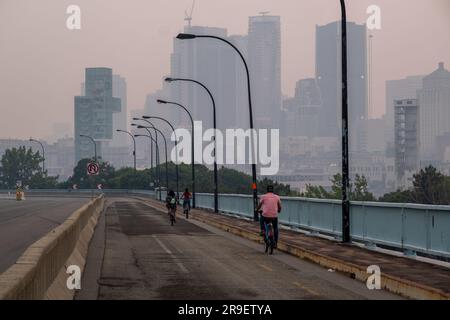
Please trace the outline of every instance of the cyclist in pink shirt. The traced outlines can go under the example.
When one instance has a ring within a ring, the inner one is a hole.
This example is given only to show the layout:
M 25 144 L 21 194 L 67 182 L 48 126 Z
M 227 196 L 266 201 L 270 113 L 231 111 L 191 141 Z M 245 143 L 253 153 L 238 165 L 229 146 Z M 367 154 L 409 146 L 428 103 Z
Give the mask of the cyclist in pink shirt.
M 262 211 L 262 217 L 260 218 L 260 222 L 261 230 L 265 230 L 264 224 L 272 222 L 274 228 L 274 232 L 275 242 L 276 244 L 278 241 L 278 215 L 281 211 L 282 207 L 281 206 L 281 201 L 280 197 L 273 192 L 274 190 L 273 186 L 269 185 L 267 188 L 267 193 L 261 197 L 260 202 L 257 208 L 257 212 Z

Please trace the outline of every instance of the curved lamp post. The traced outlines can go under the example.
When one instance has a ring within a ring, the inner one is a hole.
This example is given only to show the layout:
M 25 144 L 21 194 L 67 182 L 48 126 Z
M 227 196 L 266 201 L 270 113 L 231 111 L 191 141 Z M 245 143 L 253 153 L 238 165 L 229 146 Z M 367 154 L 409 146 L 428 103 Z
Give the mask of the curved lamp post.
M 45 149 L 42 143 L 42 142 L 39 141 L 32 138 L 30 138 L 29 141 L 31 142 L 35 142 L 39 144 L 40 144 L 40 145 L 42 149 L 42 156 L 43 158 L 42 163 L 43 161 L 42 168 L 42 173 L 44 176 L 45 168 Z
M 212 102 L 213 112 L 213 116 L 214 138 L 214 212 L 218 214 L 218 180 L 217 157 L 217 153 L 216 149 L 217 145 L 216 136 L 217 125 L 216 116 L 216 106 L 214 98 L 210 90 L 202 83 L 198 81 L 193 79 L 179 78 L 173 78 L 169 77 L 165 78 L 165 82 L 171 83 L 179 81 L 182 82 L 190 82 L 198 85 L 202 87 L 206 91 L 210 98 Z
M 341 32 L 342 36 L 341 40 L 342 58 L 342 242 L 347 243 L 351 242 L 350 231 L 350 208 L 349 191 L 350 187 L 349 174 L 349 136 L 348 127 L 349 129 L 348 120 L 348 97 L 347 74 L 347 24 L 345 0 L 340 0 L 342 17 L 341 22 Z
M 165 137 L 163 133 L 158 129 L 154 127 L 150 127 L 139 125 L 136 127 L 139 129 L 149 129 L 151 128 L 160 133 L 163 138 L 165 147 L 165 156 L 166 180 L 166 184 L 167 192 L 169 188 L 168 171 L 168 157 L 167 146 L 167 142 Z M 158 150 L 159 152 L 159 147 Z
M 132 119 L 136 121 L 143 121 L 150 125 L 150 128 L 154 130 L 155 136 L 155 144 L 158 145 L 158 149 L 159 148 L 158 139 L 158 131 L 154 125 L 153 124 L 153 123 L 148 120 L 140 118 L 136 118 L 136 117 Z M 155 162 L 157 163 L 156 167 L 158 174 L 158 185 L 160 188 L 161 184 L 161 175 L 160 160 L 160 156 L 159 152 L 157 153 L 155 153 Z M 138 126 L 138 124 L 130 124 L 133 126 Z M 147 132 L 150 133 L 149 128 L 146 128 Z M 160 201 L 161 199 L 161 191 L 160 193 Z
M 136 142 L 135 138 L 132 133 L 128 132 L 129 131 L 123 130 L 118 129 L 115 131 L 125 133 L 129 135 L 133 140 L 134 150 L 133 149 L 134 166 L 134 170 L 136 173 Z
M 83 137 L 88 139 L 91 140 L 94 146 L 94 159 L 96 163 L 97 161 L 97 150 L 96 141 L 91 136 L 80 134 L 80 137 Z
M 177 147 L 178 141 L 175 129 L 173 125 L 167 120 L 161 117 L 155 116 L 142 116 L 143 119 L 157 119 L 162 121 L 168 124 L 171 128 L 175 136 L 175 140 L 176 156 L 175 171 L 176 169 L 176 182 L 177 196 L 179 199 L 179 180 L 178 161 L 178 149 Z
M 220 37 L 209 35 L 199 35 L 183 33 L 177 34 L 177 39 L 186 40 L 198 38 L 209 38 L 218 40 L 223 42 L 227 44 L 233 48 L 237 52 L 241 59 L 244 65 L 246 71 L 247 79 L 249 118 L 251 133 L 251 139 L 252 169 L 252 176 L 253 184 L 252 182 L 253 196 L 253 202 L 254 220 L 257 221 L 259 220 L 259 216 L 256 210 L 258 203 L 257 179 L 256 174 L 256 154 L 254 153 L 253 120 L 252 104 L 251 91 L 250 78 L 249 69 L 243 54 L 239 51 L 237 47 L 227 40 Z
M 160 104 L 169 104 L 177 106 L 183 109 L 188 115 L 190 119 L 191 123 L 191 162 L 192 180 L 193 202 L 193 208 L 197 207 L 196 206 L 196 203 L 195 198 L 196 200 L 195 191 L 195 166 L 194 145 L 194 123 L 193 118 L 191 114 L 187 109 L 187 108 L 180 104 L 175 102 L 166 101 L 164 100 L 159 99 L 156 101 Z
M 146 130 L 148 131 L 148 135 L 144 135 L 136 134 L 133 136 L 137 138 L 140 137 L 146 137 L 150 139 L 150 144 L 152 145 L 155 141 L 152 136 L 149 130 L 147 128 Z M 156 152 L 159 153 L 159 148 L 157 144 L 156 145 Z M 161 198 L 160 199 L 161 201 Z

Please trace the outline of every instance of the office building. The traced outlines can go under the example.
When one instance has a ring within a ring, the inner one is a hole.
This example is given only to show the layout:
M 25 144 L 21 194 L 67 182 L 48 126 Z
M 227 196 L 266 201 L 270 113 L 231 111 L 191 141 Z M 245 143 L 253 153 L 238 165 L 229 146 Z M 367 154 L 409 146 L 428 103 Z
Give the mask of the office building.
M 127 136 L 116 131 L 116 129 L 127 130 L 128 128 L 127 100 L 127 84 L 125 79 L 119 75 L 113 75 L 113 82 L 112 80 L 113 88 L 113 97 L 121 99 L 121 108 L 120 112 L 113 113 L 113 138 L 110 145 L 114 147 L 124 147 L 128 145 L 128 141 Z
M 417 91 L 422 88 L 423 76 L 418 75 L 416 76 L 409 76 L 405 78 L 401 79 L 391 80 L 386 81 L 386 99 L 385 106 L 386 110 L 385 117 L 385 134 L 386 146 L 388 150 L 394 150 L 394 141 L 395 133 L 394 135 L 395 119 L 395 101 L 400 100 L 415 98 L 417 97 Z
M 417 99 L 407 99 L 403 100 L 397 100 L 394 105 L 395 111 L 395 164 L 397 180 L 397 187 L 402 188 L 409 186 L 411 184 L 407 181 L 407 177 L 411 177 L 413 173 L 417 170 L 419 162 L 419 108 Z
M 282 101 L 281 82 L 281 25 L 279 16 L 261 15 L 263 16 L 254 16 L 249 18 L 248 47 L 248 58 L 252 87 L 252 97 L 254 108 L 255 127 L 263 128 L 280 128 L 279 121 L 281 114 Z
M 80 137 L 80 135 L 86 135 L 91 137 L 97 141 L 97 156 L 102 157 L 102 141 L 113 139 L 113 113 L 117 113 L 121 111 L 121 102 L 119 98 L 113 98 L 112 86 L 112 69 L 106 68 L 87 68 L 85 75 L 85 96 L 76 96 L 74 100 L 75 128 L 75 159 L 76 163 L 83 158 L 93 158 L 94 154 L 94 144 L 87 138 Z
M 342 78 L 341 65 L 341 22 L 339 21 L 316 27 L 316 79 L 321 92 L 322 100 L 322 108 L 320 114 L 320 122 L 319 131 L 321 136 L 340 136 L 342 100 L 341 82 Z M 348 95 L 350 147 L 350 151 L 364 151 L 367 146 L 367 124 L 368 112 L 367 89 L 367 51 L 366 26 L 348 22 L 347 27 L 348 51 L 348 61 L 352 61 L 348 65 Z
M 437 160 L 442 152 L 438 143 L 438 137 L 444 136 L 450 132 L 450 72 L 445 69 L 443 61 L 435 71 L 423 79 L 423 88 L 418 91 L 418 97 L 420 108 L 420 124 L 421 158 L 423 162 Z

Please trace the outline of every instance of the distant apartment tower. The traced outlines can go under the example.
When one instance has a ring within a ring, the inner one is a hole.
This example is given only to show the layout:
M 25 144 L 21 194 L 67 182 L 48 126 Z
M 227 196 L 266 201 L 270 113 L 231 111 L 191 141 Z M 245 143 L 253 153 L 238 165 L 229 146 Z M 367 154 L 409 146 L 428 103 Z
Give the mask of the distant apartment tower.
M 114 147 L 122 147 L 127 146 L 127 135 L 122 134 L 115 131 L 118 129 L 127 130 L 128 125 L 127 102 L 127 84 L 125 79 L 119 75 L 113 75 L 113 82 L 112 80 L 113 88 L 113 97 L 119 98 L 121 101 L 121 111 L 113 114 L 113 139 L 110 145 Z
M 281 128 L 282 135 L 290 137 L 299 136 L 314 138 L 318 136 L 319 118 L 319 114 L 322 103 L 320 92 L 315 79 L 309 78 L 311 79 L 302 79 L 297 82 L 294 99 L 293 97 L 284 101 L 283 119 Z
M 322 100 L 322 108 L 320 114 L 320 125 L 319 130 L 321 136 L 340 136 L 342 102 L 341 85 L 341 21 L 321 26 L 316 26 L 316 79 L 321 92 Z M 367 140 L 367 126 L 368 112 L 367 89 L 367 43 L 366 26 L 357 24 L 352 22 L 347 22 L 348 53 L 348 95 L 349 115 L 350 149 L 354 151 L 366 150 Z
M 420 122 L 421 160 L 425 162 L 435 160 L 439 158 L 439 154 L 443 151 L 439 149 L 438 139 L 450 133 L 450 72 L 444 68 L 444 64 L 442 61 L 435 71 L 423 79 L 423 88 L 418 91 L 418 96 L 420 108 Z
M 386 110 L 385 119 L 385 138 L 388 150 L 394 148 L 395 132 L 395 101 L 400 100 L 415 98 L 417 97 L 417 91 L 422 88 L 423 80 L 423 76 L 418 75 L 416 76 L 409 76 L 403 79 L 390 80 L 386 81 L 386 99 L 385 106 Z
M 85 138 L 80 137 L 80 135 L 87 135 L 97 140 L 110 140 L 113 138 L 113 113 L 120 112 L 121 108 L 121 103 L 119 98 L 113 98 L 112 87 L 112 69 L 106 68 L 87 68 L 85 74 L 85 96 L 77 96 L 74 98 L 75 134 L 75 158 L 76 162 L 84 158 L 92 158 L 94 155 L 94 147 L 92 142 Z M 102 141 L 97 142 L 97 154 L 100 158 L 102 154 Z
M 407 177 L 408 178 L 407 172 L 411 173 L 417 170 L 419 162 L 419 138 L 420 140 L 419 133 L 419 108 L 417 99 L 406 99 L 395 101 L 394 110 L 395 108 L 395 164 L 397 179 L 397 187 L 408 187 Z
M 267 128 L 279 128 L 279 121 L 281 113 L 282 100 L 281 83 L 281 25 L 279 16 L 261 15 L 263 16 L 254 16 L 249 18 L 248 46 L 248 59 L 251 77 L 253 109 L 256 127 Z
M 236 86 L 245 86 L 245 83 L 236 84 L 236 54 L 232 48 L 220 41 L 206 38 L 189 41 L 180 41 L 174 38 L 174 50 L 171 56 L 171 77 L 194 79 L 204 84 L 212 92 L 216 104 L 217 128 L 223 128 L 235 127 L 235 99 L 237 95 Z M 204 128 L 213 128 L 213 109 L 210 97 L 204 89 L 194 83 L 182 82 L 176 82 L 170 85 L 170 98 L 174 101 L 181 103 L 189 109 L 195 119 L 203 121 Z M 183 32 L 201 35 L 210 35 L 227 38 L 227 30 L 223 28 L 217 28 L 197 26 L 186 26 Z M 186 116 L 183 111 L 177 110 L 177 122 L 184 121 Z

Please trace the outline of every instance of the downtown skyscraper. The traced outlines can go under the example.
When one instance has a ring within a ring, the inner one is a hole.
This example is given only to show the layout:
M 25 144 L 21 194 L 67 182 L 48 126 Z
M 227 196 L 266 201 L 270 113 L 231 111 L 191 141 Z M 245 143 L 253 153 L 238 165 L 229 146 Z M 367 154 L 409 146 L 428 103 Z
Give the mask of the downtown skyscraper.
M 75 161 L 77 162 L 82 159 L 94 157 L 94 144 L 86 138 L 80 137 L 80 135 L 87 135 L 98 141 L 96 142 L 97 150 L 97 156 L 100 158 L 102 154 L 102 140 L 111 140 L 113 137 L 113 113 L 118 113 L 121 109 L 121 99 L 113 97 L 113 84 L 112 69 L 108 68 L 86 68 L 85 78 L 84 96 L 77 96 L 74 98 L 75 130 Z
M 174 38 L 174 50 L 171 56 L 171 77 L 192 79 L 203 83 L 211 92 L 215 100 L 216 106 L 217 128 L 231 128 L 235 126 L 237 86 L 236 79 L 236 54 L 232 48 L 219 41 L 207 38 L 190 41 L 180 41 Z M 170 87 L 170 96 L 173 101 L 181 103 L 192 111 L 193 119 L 203 121 L 204 128 L 213 128 L 213 109 L 211 99 L 203 88 L 193 83 L 185 82 L 175 82 Z M 201 35 L 212 35 L 228 39 L 227 30 L 223 28 L 196 26 L 186 26 L 183 32 Z M 184 112 L 178 111 L 178 123 L 189 124 L 188 119 Z M 245 86 L 244 81 L 238 85 Z
M 423 79 L 423 88 L 417 92 L 419 102 L 420 124 L 420 138 L 421 158 L 424 163 L 436 160 L 443 160 L 442 155 L 445 151 L 443 146 L 438 143 L 439 140 L 450 140 L 450 71 L 446 70 L 443 62 L 440 62 L 437 69 Z
M 281 115 L 282 98 L 281 83 L 281 24 L 279 16 L 260 15 L 262 16 L 254 16 L 249 18 L 248 47 L 248 57 L 252 87 L 252 97 L 254 108 L 255 126 L 262 128 L 279 128 L 279 123 Z
M 327 136 L 340 137 L 341 113 L 341 104 L 342 98 L 341 89 L 341 22 L 337 21 L 321 26 L 316 26 L 316 77 L 322 99 L 322 109 L 320 113 L 319 130 L 321 136 Z M 367 97 L 367 43 L 366 26 L 348 21 L 347 25 L 348 61 L 348 88 L 350 151 L 362 151 L 366 149 L 367 137 L 368 104 Z

